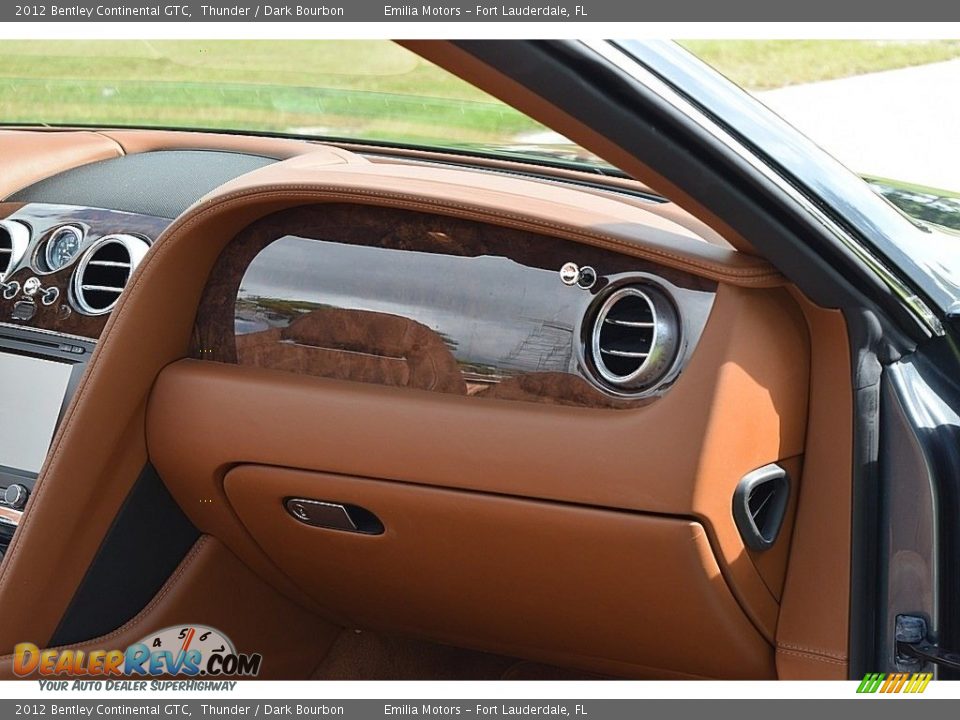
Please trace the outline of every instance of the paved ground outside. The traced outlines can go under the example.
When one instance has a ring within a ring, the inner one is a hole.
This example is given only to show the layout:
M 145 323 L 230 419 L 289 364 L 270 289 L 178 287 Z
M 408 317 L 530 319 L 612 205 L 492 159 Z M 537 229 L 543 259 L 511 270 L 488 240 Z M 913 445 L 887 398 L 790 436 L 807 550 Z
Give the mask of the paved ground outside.
M 951 61 L 758 92 L 756 96 L 855 172 L 960 192 L 960 59 Z

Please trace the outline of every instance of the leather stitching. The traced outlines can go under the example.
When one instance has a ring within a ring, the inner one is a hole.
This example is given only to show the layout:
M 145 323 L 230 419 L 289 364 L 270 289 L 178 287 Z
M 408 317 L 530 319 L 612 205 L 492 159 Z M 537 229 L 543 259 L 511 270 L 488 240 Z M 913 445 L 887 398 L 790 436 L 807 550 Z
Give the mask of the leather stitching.
M 710 273 L 713 278 L 771 285 L 783 284 L 784 278 L 774 269 L 766 265 L 749 268 L 734 268 L 682 256 L 665 250 L 637 245 L 603 233 L 507 212 L 492 211 L 455 202 L 392 192 L 318 183 L 314 185 L 265 185 L 261 187 L 245 188 L 206 200 L 194 207 L 198 209 L 206 202 L 212 203 L 203 212 L 244 197 L 286 195 L 296 192 L 319 195 L 334 199 L 356 200 L 357 196 L 389 200 L 409 209 L 426 210 L 458 210 L 458 216 L 505 226 L 526 229 L 553 230 L 583 243 L 603 247 L 654 261 L 666 262 L 669 266 L 690 271 L 694 268 Z M 182 225 L 166 231 L 171 234 L 187 227 Z
M 174 572 L 148 604 L 133 618 L 123 625 L 111 632 L 93 639 L 79 642 L 70 645 L 56 646 L 60 650 L 81 648 L 94 644 L 103 644 L 125 633 L 141 624 L 151 612 L 174 587 L 187 569 L 195 560 L 211 536 L 202 535 L 180 563 Z M 0 657 L 0 662 L 6 662 L 12 659 L 13 655 L 9 654 Z
M 806 660 L 841 666 L 846 666 L 848 662 L 844 659 L 838 659 L 826 656 L 816 653 L 790 650 L 778 647 L 776 651 L 779 654 L 787 655 L 801 658 Z
M 784 648 L 812 654 L 820 655 L 844 661 L 848 659 L 845 654 L 814 648 L 807 647 L 790 643 L 778 642 L 777 645 L 778 648 Z
M 581 242 L 611 249 L 655 261 L 666 261 L 673 267 L 684 269 L 696 268 L 713 274 L 714 279 L 737 279 L 742 282 L 762 282 L 774 285 L 784 282 L 782 276 L 775 270 L 767 266 L 740 268 L 729 267 L 685 257 L 665 250 L 636 245 L 602 233 L 507 212 L 495 212 L 455 202 L 439 200 L 407 194 L 331 185 L 270 185 L 254 188 L 246 188 L 211 199 L 213 203 L 207 210 L 240 198 L 260 195 L 267 197 L 285 193 L 302 192 L 321 195 L 337 199 L 367 197 L 390 200 L 409 208 L 420 210 L 433 209 L 459 210 L 460 216 L 523 229 L 533 228 L 550 230 L 574 237 Z
M 635 246 L 613 237 L 555 223 L 531 219 L 510 213 L 496 213 L 457 203 L 424 198 L 412 195 L 330 185 L 309 184 L 274 184 L 242 189 L 200 201 L 189 209 L 162 234 L 133 276 L 102 332 L 83 379 L 78 387 L 35 484 L 32 501 L 23 515 L 17 532 L 0 569 L 0 586 L 4 582 L 28 535 L 37 507 L 41 505 L 48 484 L 45 480 L 55 467 L 63 449 L 62 437 L 66 437 L 73 424 L 88 389 L 98 380 L 101 373 L 101 351 L 114 326 L 120 322 L 149 272 L 167 252 L 174 240 L 202 221 L 209 215 L 224 211 L 248 199 L 289 198 L 314 198 L 353 199 L 365 197 L 389 200 L 396 204 L 414 209 L 429 209 L 458 210 L 462 217 L 525 229 L 536 228 L 554 230 L 585 243 L 609 248 L 654 261 L 667 259 L 671 266 L 688 269 L 695 266 L 714 279 L 727 280 L 734 278 L 741 284 L 765 287 L 784 281 L 775 270 L 763 267 L 747 268 L 728 268 L 689 259 L 663 250 Z

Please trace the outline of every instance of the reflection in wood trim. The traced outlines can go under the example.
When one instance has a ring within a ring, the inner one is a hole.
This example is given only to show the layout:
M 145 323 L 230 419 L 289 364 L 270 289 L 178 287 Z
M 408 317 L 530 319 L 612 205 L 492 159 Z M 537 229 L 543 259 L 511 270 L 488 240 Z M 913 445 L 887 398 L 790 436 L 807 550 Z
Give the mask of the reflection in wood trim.
M 714 282 L 600 248 L 528 232 L 427 213 L 339 203 L 298 207 L 269 216 L 244 229 L 224 250 L 213 269 L 198 310 L 192 357 L 341 379 L 483 397 L 601 408 L 630 408 L 649 401 L 621 398 L 599 386 L 588 370 L 583 349 L 584 323 L 607 288 L 639 273 L 655 276 L 682 293 L 713 298 Z M 569 261 L 596 269 L 598 280 L 589 290 L 565 285 L 559 278 L 559 268 Z

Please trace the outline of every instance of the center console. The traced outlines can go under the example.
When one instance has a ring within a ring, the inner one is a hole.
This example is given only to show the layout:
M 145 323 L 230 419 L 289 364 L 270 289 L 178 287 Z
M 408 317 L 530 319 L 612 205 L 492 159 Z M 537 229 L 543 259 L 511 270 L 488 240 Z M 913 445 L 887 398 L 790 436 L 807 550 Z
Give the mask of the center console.
M 92 340 L 0 323 L 0 395 L 9 411 L 0 414 L 0 558 L 7 549 L 27 504 L 59 423 L 95 346 Z
M 6 552 L 25 510 L 59 424 L 113 308 L 128 281 L 156 237 L 168 226 L 170 220 L 115 210 L 54 204 L 1 202 L 0 207 L 0 435 L 0 558 Z

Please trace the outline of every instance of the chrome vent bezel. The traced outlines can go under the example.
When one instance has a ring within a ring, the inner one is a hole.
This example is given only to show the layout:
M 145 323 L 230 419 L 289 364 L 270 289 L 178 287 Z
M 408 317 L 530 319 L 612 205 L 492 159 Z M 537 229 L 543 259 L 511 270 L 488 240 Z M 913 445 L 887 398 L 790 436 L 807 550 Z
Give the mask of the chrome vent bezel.
M 9 258 L 6 264 L 0 272 L 0 282 L 5 281 L 10 272 L 16 269 L 28 251 L 31 237 L 31 228 L 24 223 L 14 220 L 0 220 L 0 228 L 9 240 L 9 248 L 0 246 L 0 256 L 9 254 Z
M 633 396 L 644 395 L 657 388 L 668 376 L 678 358 L 682 331 L 680 318 L 675 305 L 665 291 L 650 284 L 630 284 L 613 289 L 604 298 L 589 325 L 589 337 L 588 354 L 591 367 L 601 385 L 618 393 Z M 627 319 L 610 317 L 622 302 L 638 299 L 644 303 L 650 316 L 639 319 Z M 609 336 L 613 327 L 619 328 L 620 332 L 635 333 L 636 349 L 612 348 Z M 614 358 L 638 360 L 637 365 L 628 371 L 615 367 Z
M 74 223 L 68 223 L 53 228 L 45 234 L 46 238 L 39 243 L 33 253 L 32 269 L 40 275 L 50 275 L 68 268 L 71 264 L 75 263 L 82 253 L 83 244 L 86 240 L 87 234 L 85 227 Z M 49 249 L 53 240 L 63 232 L 68 232 L 77 237 L 79 250 L 63 265 L 58 268 L 53 268 L 49 260 Z
M 149 244 L 141 238 L 124 234 L 113 234 L 101 237 L 82 253 L 74 271 L 71 282 L 71 298 L 76 310 L 84 315 L 95 316 L 107 314 L 112 311 L 137 267 L 149 249 Z M 88 283 L 84 282 L 85 275 L 91 266 L 119 269 L 127 269 L 122 285 L 108 285 Z M 117 244 L 124 248 L 127 254 L 128 262 L 109 260 L 95 260 L 97 254 L 106 248 Z M 108 293 L 116 296 L 111 302 L 104 306 L 91 303 L 88 294 L 96 292 Z

